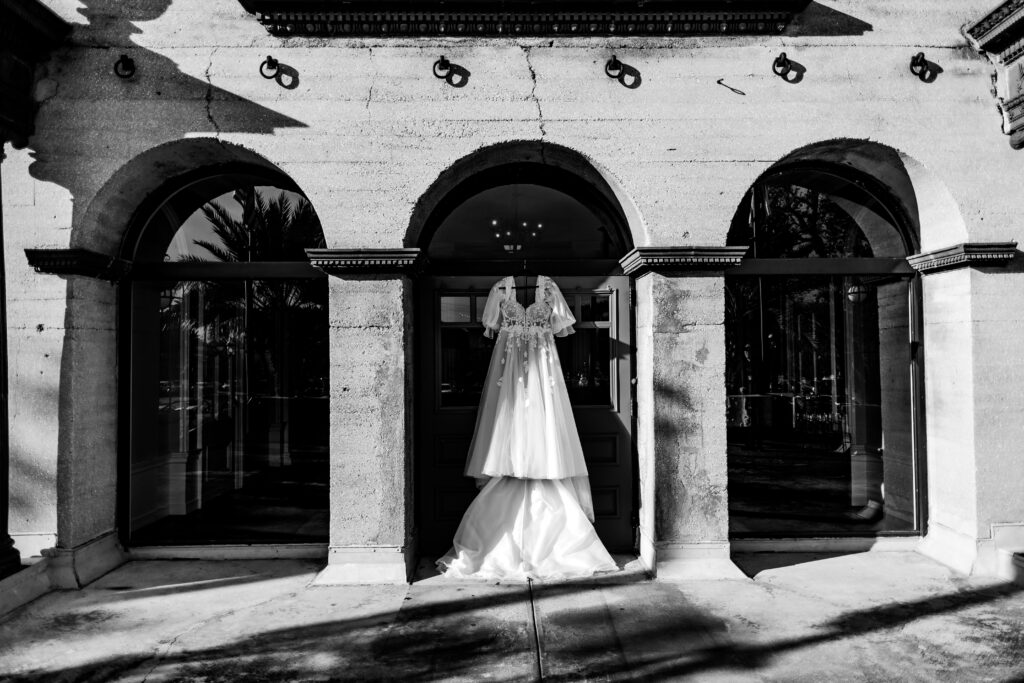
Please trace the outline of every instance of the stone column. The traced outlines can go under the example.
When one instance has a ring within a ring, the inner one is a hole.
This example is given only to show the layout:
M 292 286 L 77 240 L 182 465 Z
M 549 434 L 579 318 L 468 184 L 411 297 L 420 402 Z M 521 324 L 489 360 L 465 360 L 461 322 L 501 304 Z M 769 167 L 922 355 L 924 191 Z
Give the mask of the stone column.
M 330 449 L 330 531 L 328 565 L 315 580 L 319 584 L 358 583 L 404 583 L 411 572 L 414 552 L 411 543 L 412 502 L 411 449 L 411 310 L 411 280 L 407 275 L 393 274 L 378 275 L 343 273 L 330 277 Z
M 1024 374 L 1024 266 L 1014 243 L 967 243 L 908 258 L 912 265 L 923 273 L 923 301 L 927 448 L 928 520 L 927 534 L 919 550 L 961 572 L 990 575 L 1008 572 L 1012 554 L 1024 549 L 1024 461 L 1020 457 L 1020 444 L 1024 438 L 1024 410 L 1018 397 Z
M 659 578 L 746 578 L 730 560 L 728 533 L 724 310 L 724 279 L 720 271 L 668 277 L 657 273 L 645 274 L 636 281 L 637 313 L 638 446 L 641 493 L 641 554 L 648 563 L 652 562 Z
M 6 302 L 6 277 L 2 209 L 2 186 L 0 186 L 0 579 L 17 571 L 21 568 L 20 556 L 9 533 L 9 457 L 8 390 Z M 0 165 L 4 157 L 3 150 L 0 146 Z

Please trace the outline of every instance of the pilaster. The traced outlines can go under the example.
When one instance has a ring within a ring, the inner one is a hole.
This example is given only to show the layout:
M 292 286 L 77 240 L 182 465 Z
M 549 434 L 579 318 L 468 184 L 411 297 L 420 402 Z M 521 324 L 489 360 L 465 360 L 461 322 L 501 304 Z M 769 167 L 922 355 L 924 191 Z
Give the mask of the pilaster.
M 641 502 L 641 556 L 662 579 L 746 579 L 729 558 L 725 401 L 724 278 L 720 271 L 688 275 L 680 271 L 669 277 L 652 271 L 637 280 L 637 318 L 638 440 Z
M 415 554 L 412 546 L 411 389 L 411 278 L 398 272 L 386 274 L 358 274 L 350 272 L 330 278 L 330 376 L 331 396 L 330 535 L 327 566 L 316 579 L 316 584 L 405 583 Z

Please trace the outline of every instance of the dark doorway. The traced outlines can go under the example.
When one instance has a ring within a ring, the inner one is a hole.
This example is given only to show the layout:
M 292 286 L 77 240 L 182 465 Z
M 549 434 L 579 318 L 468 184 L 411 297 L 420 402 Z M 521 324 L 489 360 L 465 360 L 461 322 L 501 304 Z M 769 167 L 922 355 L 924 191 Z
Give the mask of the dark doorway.
M 922 527 L 921 385 L 923 352 L 921 348 L 917 276 L 903 258 L 913 247 L 902 222 L 866 183 L 821 170 L 805 169 L 798 173 L 781 173 L 758 182 L 747 196 L 730 232 L 730 244 L 750 244 L 749 258 L 726 276 L 727 407 L 730 531 L 733 536 L 868 535 L 919 532 Z
M 633 552 L 635 531 L 635 458 L 632 443 L 632 390 L 633 354 L 630 279 L 622 274 L 617 261 L 626 251 L 622 227 L 605 199 L 585 196 L 580 179 L 549 167 L 514 164 L 503 170 L 491 169 L 462 184 L 446 196 L 428 223 L 432 237 L 426 246 L 431 270 L 418 282 L 416 314 L 416 423 L 415 514 L 419 551 L 428 558 L 446 552 L 464 512 L 476 493 L 474 481 L 463 474 L 493 342 L 484 336 L 480 317 L 491 286 L 504 275 L 515 275 L 523 305 L 531 303 L 538 273 L 554 279 L 577 318 L 574 334 L 555 340 L 590 476 L 598 534 L 610 552 Z
M 442 553 L 447 549 L 462 516 L 477 491 L 472 479 L 462 476 L 484 380 L 494 341 L 483 336 L 479 316 L 495 276 L 453 276 L 427 278 L 420 290 L 417 327 L 420 333 L 417 363 L 420 371 L 418 376 L 417 519 L 420 547 L 424 553 Z M 577 319 L 575 334 L 555 340 L 588 468 L 594 503 L 597 532 L 611 553 L 633 551 L 633 462 L 631 444 L 631 336 L 628 277 L 620 276 L 553 276 Z

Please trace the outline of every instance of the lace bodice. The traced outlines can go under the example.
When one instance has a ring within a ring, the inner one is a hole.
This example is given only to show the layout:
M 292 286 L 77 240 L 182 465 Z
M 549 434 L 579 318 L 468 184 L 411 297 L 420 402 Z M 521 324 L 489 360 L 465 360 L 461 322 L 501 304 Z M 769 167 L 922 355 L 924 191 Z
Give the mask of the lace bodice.
M 537 333 L 551 330 L 551 307 L 546 301 L 535 301 L 525 308 L 513 297 L 502 302 L 501 307 L 503 326 L 511 331 L 531 333 Z
M 508 333 L 510 337 L 532 336 L 541 335 L 545 333 L 557 336 L 564 336 L 573 332 L 572 326 L 576 320 L 556 284 L 544 275 L 538 277 L 533 302 L 524 307 L 515 297 L 515 285 L 512 277 L 504 278 L 493 285 L 482 318 L 486 336 L 490 336 L 499 331 Z

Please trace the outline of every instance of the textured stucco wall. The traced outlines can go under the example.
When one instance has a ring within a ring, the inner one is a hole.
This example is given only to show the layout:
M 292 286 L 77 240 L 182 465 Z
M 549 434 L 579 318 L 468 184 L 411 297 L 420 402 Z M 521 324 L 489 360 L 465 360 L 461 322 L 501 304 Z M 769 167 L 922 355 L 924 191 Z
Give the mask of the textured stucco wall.
M 407 357 L 411 348 L 411 288 L 407 279 L 400 278 L 330 279 L 330 384 L 331 388 L 330 543 L 332 547 L 372 546 L 403 547 L 408 539 L 406 499 L 411 480 L 407 425 L 408 379 Z
M 654 479 L 654 528 L 656 544 L 722 542 L 728 539 L 725 397 L 724 285 L 722 277 L 672 278 L 654 274 L 647 276 L 650 300 L 649 341 L 651 362 Z
M 1024 240 L 1020 211 L 1020 153 L 1009 149 L 990 95 L 990 64 L 967 49 L 959 27 L 988 10 L 992 0 L 902 3 L 822 1 L 799 19 L 786 36 L 768 38 L 336 40 L 270 37 L 234 0 L 47 0 L 76 30 L 39 75 L 37 132 L 29 149 L 10 152 L 2 166 L 10 314 L 14 530 L 55 531 L 58 493 L 69 505 L 61 543 L 76 544 L 112 525 L 113 499 L 98 505 L 77 501 L 109 497 L 115 454 L 113 307 L 99 285 L 69 299 L 67 282 L 30 272 L 21 249 L 84 244 L 113 254 L 128 220 L 127 209 L 147 191 L 130 162 L 160 145 L 201 137 L 250 150 L 290 175 L 309 197 L 324 225 L 328 247 L 402 247 L 413 205 L 444 169 L 475 149 L 503 141 L 540 139 L 578 150 L 603 168 L 630 207 L 636 244 L 721 244 L 742 195 L 761 172 L 796 148 L 836 137 L 874 141 L 900 150 L 921 193 L 922 243 L 928 249 L 963 240 Z M 695 463 L 718 469 L 706 488 L 712 501 L 724 464 L 724 407 L 702 392 L 722 393 L 721 322 L 710 279 L 694 285 L 656 285 L 673 296 L 650 304 L 674 322 L 653 322 L 650 352 L 671 358 L 687 371 L 651 368 L 651 387 L 638 386 L 640 401 L 682 391 L 684 397 L 652 409 L 664 423 L 651 437 L 668 491 L 657 534 L 671 539 L 724 538 L 724 520 L 693 503 L 685 517 L 672 518 Z M 363 420 L 397 420 L 397 396 L 362 396 L 363 406 L 341 389 L 364 391 L 393 370 L 407 326 L 350 323 L 378 315 L 365 310 L 345 323 L 336 311 L 363 299 L 355 284 L 332 281 L 333 447 L 353 450 L 337 457 L 331 483 L 398 486 L 400 468 L 381 464 L 383 449 L 403 449 L 402 440 Z M 971 326 L 957 325 L 943 338 L 941 310 L 926 338 L 928 361 L 956 376 L 929 373 L 928 404 L 983 419 L 981 407 L 962 392 L 963 382 L 986 383 L 977 400 L 1013 391 L 1014 372 L 988 372 L 980 356 L 964 370 L 952 369 L 971 343 Z M 929 438 L 967 461 L 956 489 L 950 483 L 948 511 L 933 498 L 934 517 L 972 534 L 983 518 L 1010 521 L 1020 511 L 994 503 L 978 513 L 978 490 L 963 491 L 991 445 L 995 472 L 1012 460 L 1006 446 L 929 418 Z M 377 492 L 364 511 L 333 501 L 332 543 L 403 544 L 407 521 Z M 1020 276 L 973 279 L 955 274 L 931 276 L 925 295 L 934 302 L 974 294 L 1016 302 L 1024 293 Z M 642 73 L 643 85 L 631 91 L 603 75 L 603 64 L 612 52 Z M 431 76 L 430 67 L 441 53 L 472 72 L 467 86 L 458 90 Z M 256 69 L 268 53 L 298 72 L 297 86 L 288 90 L 260 77 Z M 907 70 L 910 56 L 921 49 L 944 70 L 934 84 L 923 84 Z M 973 348 L 993 351 L 1014 328 L 996 311 Z M 801 82 L 789 85 L 771 73 L 771 60 L 782 50 L 807 69 Z M 110 72 L 121 52 L 136 59 L 138 74 L 124 82 Z M 1024 423 L 1024 407 L 1000 407 L 1000 425 Z M 158 155 L 146 162 L 150 177 L 169 163 Z M 385 286 L 390 316 L 400 294 Z

